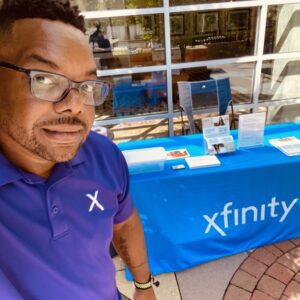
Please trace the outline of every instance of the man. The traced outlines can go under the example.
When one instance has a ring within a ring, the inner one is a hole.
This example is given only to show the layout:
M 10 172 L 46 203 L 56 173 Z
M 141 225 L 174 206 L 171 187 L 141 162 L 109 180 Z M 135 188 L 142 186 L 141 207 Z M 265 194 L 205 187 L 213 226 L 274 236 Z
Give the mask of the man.
M 109 247 L 112 237 L 115 248 L 128 266 L 136 282 L 134 300 L 151 300 L 155 298 L 151 283 L 140 219 L 133 207 L 129 193 L 127 168 L 123 158 L 116 146 L 104 137 L 89 132 L 94 121 L 94 106 L 102 103 L 108 91 L 108 84 L 96 80 L 96 67 L 87 41 L 84 35 L 84 21 L 76 8 L 70 6 L 69 1 L 57 0 L 4 0 L 0 10 L 0 241 L 0 299 L 11 300 L 19 299 L 92 300 L 112 300 L 121 299 L 116 287 L 114 266 L 109 254 Z

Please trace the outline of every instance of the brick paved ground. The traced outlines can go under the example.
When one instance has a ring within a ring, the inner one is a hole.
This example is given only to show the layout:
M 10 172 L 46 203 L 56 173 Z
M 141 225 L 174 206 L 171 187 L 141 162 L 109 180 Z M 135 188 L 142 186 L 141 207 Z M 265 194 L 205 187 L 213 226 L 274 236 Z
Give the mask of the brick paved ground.
M 300 300 L 300 239 L 294 239 L 256 249 L 247 257 L 234 274 L 230 282 L 224 295 L 223 300 Z

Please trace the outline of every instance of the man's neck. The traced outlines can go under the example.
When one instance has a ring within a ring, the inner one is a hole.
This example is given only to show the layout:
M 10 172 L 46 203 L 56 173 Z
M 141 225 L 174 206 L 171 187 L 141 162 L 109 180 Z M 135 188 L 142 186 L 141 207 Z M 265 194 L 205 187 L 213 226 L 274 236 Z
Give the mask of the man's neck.
M 27 172 L 40 176 L 44 178 L 48 178 L 51 174 L 53 168 L 55 164 L 55 162 L 48 161 L 42 158 L 23 147 L 14 141 L 6 135 L 1 134 L 0 147 L 1 151 L 4 155 L 12 164 L 21 169 Z

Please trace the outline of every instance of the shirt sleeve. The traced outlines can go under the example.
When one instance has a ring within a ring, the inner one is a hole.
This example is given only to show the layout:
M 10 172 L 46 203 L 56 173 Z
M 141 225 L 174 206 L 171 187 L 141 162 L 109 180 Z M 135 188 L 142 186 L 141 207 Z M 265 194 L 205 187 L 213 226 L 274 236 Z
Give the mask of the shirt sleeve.
M 115 216 L 114 220 L 114 224 L 116 224 L 121 223 L 125 221 L 130 217 L 133 212 L 134 208 L 133 202 L 129 191 L 130 185 L 130 179 L 127 165 L 125 160 L 122 154 L 120 152 L 121 163 L 122 185 L 122 191 L 118 196 L 118 200 L 119 208 L 117 213 Z

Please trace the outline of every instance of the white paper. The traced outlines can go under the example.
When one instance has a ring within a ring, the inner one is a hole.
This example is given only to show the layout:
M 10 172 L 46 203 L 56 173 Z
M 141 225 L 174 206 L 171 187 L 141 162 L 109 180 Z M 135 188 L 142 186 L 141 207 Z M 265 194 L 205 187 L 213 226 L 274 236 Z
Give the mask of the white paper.
M 183 106 L 192 106 L 191 98 L 192 96 L 191 91 L 191 87 L 190 82 L 179 82 L 178 88 L 180 103 Z
M 287 155 L 290 156 L 300 155 L 300 139 L 297 138 L 293 136 L 292 137 L 288 137 L 272 139 L 269 140 L 269 143 L 280 150 Z
M 259 112 L 261 113 L 256 113 L 241 115 L 239 116 L 238 139 L 238 147 L 240 148 L 247 147 L 251 147 L 262 146 L 264 143 L 264 130 L 266 117 L 266 113 L 264 112 Z
M 202 119 L 202 124 L 203 136 L 207 138 L 220 136 L 229 135 L 230 135 L 229 119 L 228 115 L 222 115 L 224 116 L 220 116 L 205 118 Z
M 213 155 L 205 155 L 203 156 L 198 156 L 185 158 L 185 160 L 190 169 L 200 168 L 207 167 L 219 166 L 221 163 L 217 157 Z
M 231 152 L 235 151 L 233 138 L 230 134 L 229 115 L 223 115 L 221 116 L 211 117 L 202 119 L 202 125 L 204 144 L 204 150 L 206 154 L 219 154 L 224 153 Z
M 214 154 L 219 154 L 231 152 L 235 151 L 233 137 L 230 135 L 224 135 L 226 136 L 221 136 L 209 138 L 206 138 L 204 139 L 205 143 L 205 147 L 207 151 L 207 154 L 211 155 Z

